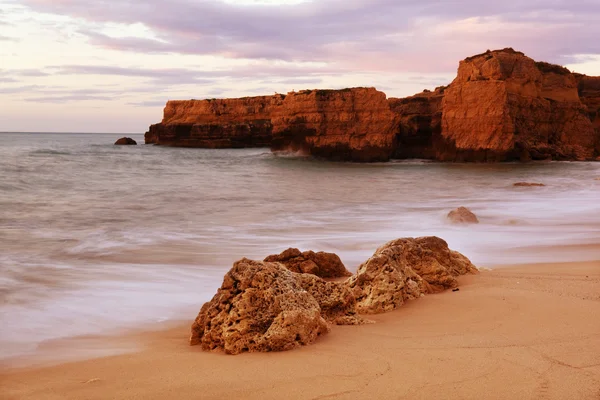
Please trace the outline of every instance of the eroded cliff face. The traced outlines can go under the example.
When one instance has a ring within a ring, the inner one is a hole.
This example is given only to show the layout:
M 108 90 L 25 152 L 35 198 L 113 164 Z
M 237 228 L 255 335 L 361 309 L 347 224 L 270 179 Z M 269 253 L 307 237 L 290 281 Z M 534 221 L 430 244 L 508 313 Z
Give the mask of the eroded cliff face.
M 439 142 L 441 133 L 442 101 L 446 87 L 439 87 L 432 91 L 427 91 L 405 98 L 390 98 L 388 102 L 392 111 L 396 114 L 398 121 L 397 125 L 396 142 L 393 158 L 402 159 L 414 158 L 435 159 L 435 143 Z
M 217 148 L 256 147 L 271 147 L 273 151 L 290 151 L 332 160 L 365 162 L 386 161 L 392 158 L 420 158 L 444 161 L 453 161 L 570 160 L 591 160 L 600 157 L 600 78 L 573 74 L 563 67 L 533 60 L 521 53 L 509 48 L 485 53 L 460 61 L 457 78 L 449 86 L 403 98 L 386 99 L 386 94 L 373 88 L 357 88 L 337 90 L 307 90 L 280 95 L 213 100 L 169 101 L 165 107 L 163 121 L 150 127 L 145 142 L 171 146 Z
M 145 136 L 146 144 L 156 144 L 183 147 L 219 148 L 256 147 L 268 147 L 271 143 L 272 132 L 271 118 L 274 108 L 281 105 L 285 96 L 280 95 L 231 99 L 218 99 L 175 101 L 169 101 L 164 110 L 164 117 L 161 123 L 152 125 Z
M 595 147 L 597 155 L 600 155 L 600 77 L 595 77 L 578 74 L 574 74 L 578 84 L 578 91 L 581 101 L 587 108 L 588 115 L 596 132 L 596 142 Z
M 276 108 L 272 118 L 273 134 L 272 150 L 298 152 L 337 161 L 354 161 L 363 162 L 388 161 L 392 155 L 395 147 L 396 117 L 391 111 L 384 93 L 372 88 L 353 88 L 340 90 L 310 90 L 288 93 L 281 107 Z
M 596 134 L 588 117 L 586 108 L 580 101 L 575 77 L 566 68 L 544 63 L 537 63 L 522 53 L 509 49 L 490 51 L 461 61 L 457 77 L 445 91 L 442 106 L 442 141 L 435 149 L 435 159 L 449 161 L 496 161 L 541 159 L 572 160 L 592 159 L 595 155 L 594 145 Z

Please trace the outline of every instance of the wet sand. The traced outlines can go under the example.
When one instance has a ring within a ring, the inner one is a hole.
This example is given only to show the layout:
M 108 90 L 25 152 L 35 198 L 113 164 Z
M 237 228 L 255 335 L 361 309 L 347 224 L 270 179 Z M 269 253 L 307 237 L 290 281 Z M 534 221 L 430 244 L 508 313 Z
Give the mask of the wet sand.
M 314 345 L 288 352 L 231 356 L 205 352 L 187 345 L 189 322 L 162 331 L 129 333 L 117 338 L 92 338 L 106 348 L 133 345 L 138 347 L 132 353 L 42 367 L 18 368 L 4 365 L 0 378 L 0 392 L 3 399 L 264 399 L 525 399 L 600 399 L 600 262 L 588 262 L 528 265 L 483 271 L 477 276 L 462 277 L 460 291 L 433 295 L 411 302 L 395 312 L 374 316 L 377 324 L 355 327 L 336 327 Z M 71 353 L 69 342 L 49 344 Z

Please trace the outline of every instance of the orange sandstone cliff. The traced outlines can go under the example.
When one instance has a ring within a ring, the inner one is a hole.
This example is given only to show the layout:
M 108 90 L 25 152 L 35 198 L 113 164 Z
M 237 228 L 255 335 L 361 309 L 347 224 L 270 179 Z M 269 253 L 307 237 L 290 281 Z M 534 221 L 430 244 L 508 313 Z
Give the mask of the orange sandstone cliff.
M 168 101 L 164 111 L 164 117 L 161 123 L 152 125 L 145 136 L 145 143 L 183 147 L 219 148 L 268 147 L 271 142 L 271 116 L 275 107 L 279 106 L 285 97 L 284 95 L 250 97 L 235 99 L 218 99 L 175 101 Z
M 391 158 L 395 144 L 396 116 L 391 112 L 384 93 L 372 88 L 353 88 L 340 90 L 311 90 L 289 93 L 281 106 L 276 109 L 272 117 L 273 137 L 272 150 L 299 152 L 337 161 L 356 161 L 363 162 L 386 161 Z
M 597 159 L 600 154 L 600 78 L 574 74 L 560 66 L 535 61 L 521 53 L 508 48 L 470 57 L 460 62 L 457 78 L 449 85 L 401 99 L 391 98 L 373 88 L 357 88 L 337 90 L 307 90 L 280 95 L 216 100 L 169 101 L 165 107 L 163 121 L 150 127 L 146 135 L 146 143 L 174 146 L 216 148 L 251 147 L 270 147 L 274 151 L 293 151 L 332 160 L 365 162 L 384 161 L 394 158 L 421 158 L 444 161 L 579 160 Z
M 434 146 L 440 139 L 441 131 L 442 101 L 446 87 L 439 87 L 432 91 L 426 90 L 421 93 L 405 98 L 390 98 L 388 102 L 391 109 L 397 116 L 396 144 L 394 150 L 393 158 L 402 159 L 414 158 L 429 159 L 436 159 Z
M 596 131 L 596 154 L 600 156 L 600 77 L 594 77 L 578 74 L 574 74 L 578 84 L 578 90 L 580 98 L 583 103 L 587 108 L 588 115 Z
M 578 160 L 592 159 L 595 155 L 596 133 L 588 116 L 587 109 L 580 100 L 575 76 L 566 69 L 559 66 L 536 62 L 522 53 L 509 49 L 490 51 L 461 61 L 457 77 L 445 91 L 442 106 L 442 142 L 436 145 L 436 159 L 451 161 L 496 161 L 537 159 Z

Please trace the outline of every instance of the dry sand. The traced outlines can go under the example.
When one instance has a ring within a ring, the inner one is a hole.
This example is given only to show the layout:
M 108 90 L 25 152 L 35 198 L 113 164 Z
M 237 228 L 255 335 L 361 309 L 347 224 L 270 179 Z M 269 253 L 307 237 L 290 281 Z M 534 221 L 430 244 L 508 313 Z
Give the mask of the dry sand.
M 0 376 L 0 398 L 6 399 L 359 399 L 600 399 L 600 262 L 521 266 L 484 271 L 478 276 L 462 277 L 460 291 L 428 296 L 408 304 L 398 311 L 374 317 L 376 324 L 357 327 L 336 327 L 314 345 L 288 352 L 231 356 L 209 353 L 187 346 L 188 324 L 158 332 L 141 332 L 107 340 L 106 345 L 134 342 L 141 348 L 135 353 L 56 365 L 51 367 L 4 370 Z

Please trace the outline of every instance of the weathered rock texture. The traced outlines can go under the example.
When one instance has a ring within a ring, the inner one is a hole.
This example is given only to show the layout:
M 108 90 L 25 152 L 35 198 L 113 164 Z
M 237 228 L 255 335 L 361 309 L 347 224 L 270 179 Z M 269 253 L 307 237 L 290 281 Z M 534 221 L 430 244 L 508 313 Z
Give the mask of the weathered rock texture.
M 446 87 L 439 87 L 432 91 L 426 91 L 407 98 L 390 98 L 388 102 L 392 111 L 396 114 L 398 118 L 396 140 L 393 157 L 399 159 L 419 158 L 424 159 L 436 159 L 435 145 L 440 142 L 442 110 L 442 101 Z
M 284 95 L 250 97 L 235 99 L 210 99 L 204 100 L 170 101 L 165 105 L 163 122 L 151 126 L 145 137 L 146 144 L 154 144 L 183 147 L 220 148 L 268 147 L 271 143 L 272 131 L 271 116 L 275 108 L 283 103 Z
M 554 65 L 536 62 L 522 53 L 509 49 L 489 52 L 468 58 L 460 62 L 457 77 L 445 91 L 442 107 L 442 137 L 445 143 L 437 148 L 436 159 L 452 161 L 494 161 L 542 159 L 569 160 L 579 160 L 592 159 L 595 155 L 596 134 L 587 113 L 587 109 L 580 101 L 575 77 L 567 69 Z
M 356 274 L 347 281 L 357 300 L 357 306 L 359 313 L 372 314 L 394 310 L 400 306 L 407 300 L 415 299 L 427 293 L 434 293 L 457 286 L 456 276 L 469 273 L 476 273 L 477 269 L 465 256 L 449 249 L 445 241 L 436 237 L 425 237 L 414 239 L 410 238 L 394 240 L 379 248 L 372 257 L 360 266 Z
M 225 276 L 223 284 L 211 301 L 203 306 L 192 327 L 190 341 L 192 345 L 200 344 L 204 350 L 222 349 L 229 354 L 238 354 L 242 352 L 271 351 L 283 351 L 314 342 L 319 336 L 328 332 L 328 325 L 321 315 L 321 309 L 314 297 L 299 285 L 298 276 L 277 263 L 267 263 L 244 259 L 235 263 L 233 267 Z
M 396 117 L 390 110 L 385 94 L 373 88 L 355 88 L 339 90 L 310 90 L 288 93 L 282 106 L 276 109 L 272 119 L 273 129 L 272 150 L 298 152 L 332 160 L 365 162 L 386 161 L 392 156 L 395 145 Z
M 116 145 L 137 145 L 137 142 L 133 139 L 128 137 L 124 137 L 119 139 L 113 144 Z
M 392 158 L 421 158 L 444 161 L 577 160 L 591 160 L 600 158 L 600 78 L 574 74 L 559 66 L 535 61 L 521 53 L 508 48 L 470 57 L 460 62 L 456 79 L 449 85 L 401 99 L 386 99 L 385 94 L 373 88 L 357 88 L 337 90 L 307 90 L 280 95 L 218 100 L 169 101 L 164 111 L 163 122 L 151 126 L 145 137 L 146 143 L 176 146 L 217 148 L 270 146 L 272 150 L 296 152 L 332 160 L 365 162 L 386 161 Z
M 307 251 L 303 252 L 295 248 L 290 248 L 278 255 L 272 255 L 265 258 L 264 262 L 277 262 L 282 263 L 285 267 L 294 272 L 312 274 L 324 278 L 334 278 L 347 277 L 352 275 L 346 268 L 338 256 L 332 253 Z
M 190 345 L 201 345 L 204 350 L 222 349 L 229 354 L 262 351 L 281 351 L 312 343 L 319 336 L 329 331 L 329 323 L 340 325 L 358 325 L 372 322 L 362 318 L 358 313 L 378 313 L 392 310 L 403 304 L 404 300 L 415 299 L 427 293 L 433 293 L 457 286 L 456 275 L 478 272 L 466 257 L 449 249 L 445 241 L 436 237 L 426 237 L 415 239 L 399 239 L 388 243 L 376 251 L 375 255 L 360 267 L 358 273 L 343 282 L 328 282 L 313 274 L 292 272 L 281 262 L 254 261 L 245 259 L 236 262 L 224 278 L 223 284 L 211 301 L 204 304 L 192 326 Z M 292 248 L 280 255 L 271 257 L 287 262 L 294 257 L 302 257 L 303 253 Z
M 448 213 L 447 218 L 452 222 L 458 224 L 476 224 L 480 222 L 477 217 L 472 211 L 465 207 L 460 207 Z
M 596 131 L 596 142 L 595 149 L 597 155 L 600 155 L 600 77 L 595 77 L 578 74 L 574 74 L 578 84 L 578 91 L 581 101 L 587 108 L 588 115 Z

